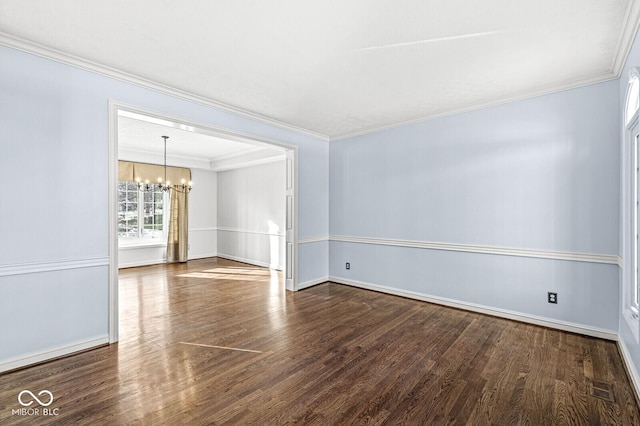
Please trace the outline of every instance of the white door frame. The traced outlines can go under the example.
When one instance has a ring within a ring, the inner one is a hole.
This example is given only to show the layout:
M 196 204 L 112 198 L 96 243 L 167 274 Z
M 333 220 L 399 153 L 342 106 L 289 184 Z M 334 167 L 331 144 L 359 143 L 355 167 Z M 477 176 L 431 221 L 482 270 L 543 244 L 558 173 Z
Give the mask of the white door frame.
M 109 249 L 109 343 L 116 343 L 119 339 L 118 267 L 117 210 L 117 195 L 118 127 L 118 110 L 126 111 L 173 123 L 180 128 L 190 128 L 209 135 L 247 143 L 264 144 L 284 148 L 286 153 L 286 157 L 292 161 L 294 194 L 293 199 L 293 232 L 288 234 L 286 240 L 292 242 L 293 248 L 289 256 L 285 256 L 285 277 L 290 276 L 294 279 L 286 280 L 286 289 L 290 291 L 298 291 L 298 154 L 298 147 L 296 146 L 202 123 L 194 122 L 184 118 L 110 100 L 109 105 L 109 163 L 108 167 Z

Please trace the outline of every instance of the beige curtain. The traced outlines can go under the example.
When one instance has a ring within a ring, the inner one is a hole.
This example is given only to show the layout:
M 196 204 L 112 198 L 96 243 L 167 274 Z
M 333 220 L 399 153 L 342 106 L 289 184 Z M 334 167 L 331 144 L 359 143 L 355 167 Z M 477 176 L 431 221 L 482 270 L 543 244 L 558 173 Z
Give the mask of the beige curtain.
M 188 195 L 175 190 L 176 187 L 180 187 L 183 182 L 188 183 L 191 179 L 191 170 L 186 168 L 166 166 L 166 179 L 175 188 L 171 190 L 170 213 L 168 226 L 167 259 L 167 263 L 182 262 L 186 262 L 188 257 Z M 157 183 L 159 176 L 164 183 L 165 168 L 161 165 L 123 161 L 118 161 L 118 178 L 122 181 L 134 181 L 138 179 L 144 183 L 146 179 L 151 183 Z
M 122 161 L 118 161 L 118 181 L 134 181 L 134 164 L 131 162 Z
M 170 215 L 168 232 L 167 251 L 167 263 L 183 262 L 187 262 L 188 256 L 188 194 L 171 189 Z
M 158 183 L 158 178 L 161 178 L 163 183 L 165 171 L 163 165 L 123 161 L 121 159 L 118 163 L 118 177 L 120 181 L 134 181 L 138 179 L 142 182 L 149 181 L 149 183 Z M 191 181 L 191 173 L 190 169 L 186 168 L 167 166 L 166 171 L 166 180 L 173 184 L 177 185 Z

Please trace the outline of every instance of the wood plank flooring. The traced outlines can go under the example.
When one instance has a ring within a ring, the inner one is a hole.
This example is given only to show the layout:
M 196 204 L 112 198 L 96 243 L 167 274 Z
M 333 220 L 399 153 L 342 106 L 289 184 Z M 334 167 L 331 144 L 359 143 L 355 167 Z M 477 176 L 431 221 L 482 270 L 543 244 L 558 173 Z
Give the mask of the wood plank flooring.
M 178 425 L 183 424 L 310 424 L 327 425 L 380 424 L 437 425 L 441 424 L 502 425 L 600 424 L 639 425 L 640 414 L 615 343 L 325 282 L 297 293 L 285 293 L 280 273 L 231 261 L 213 258 L 176 265 L 127 269 L 120 272 L 121 342 L 0 376 L 0 424 Z M 20 407 L 16 398 L 23 389 L 52 391 L 55 401 L 47 408 L 58 415 L 42 416 L 11 414 Z

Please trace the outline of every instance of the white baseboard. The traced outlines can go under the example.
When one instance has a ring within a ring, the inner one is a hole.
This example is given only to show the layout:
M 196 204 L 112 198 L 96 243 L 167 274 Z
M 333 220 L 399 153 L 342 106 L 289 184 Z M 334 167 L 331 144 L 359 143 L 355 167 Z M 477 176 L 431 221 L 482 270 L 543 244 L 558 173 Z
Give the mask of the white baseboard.
M 284 270 L 283 266 L 279 265 L 277 267 L 273 268 L 270 263 L 257 260 L 253 259 L 248 259 L 236 256 L 226 254 L 222 254 L 218 253 L 217 257 L 226 259 L 236 261 L 253 265 L 272 269 L 279 270 Z
M 152 259 L 134 262 L 119 263 L 118 268 L 126 268 L 144 266 L 154 265 L 161 264 L 165 264 L 167 259 L 163 258 L 161 259 Z
M 162 264 L 166 264 L 166 257 L 161 259 L 154 259 L 134 262 L 130 262 L 124 263 L 119 264 L 118 268 L 127 268 L 134 267 L 155 265 Z M 194 256 L 189 256 L 188 260 L 202 259 L 205 258 L 216 257 L 219 255 L 216 253 L 209 254 L 198 254 Z
M 109 340 L 108 335 L 103 335 L 105 336 L 77 342 L 67 345 L 60 346 L 28 354 L 15 358 L 4 360 L 0 360 L 0 372 L 4 372 L 42 362 L 99 346 L 108 344 Z
M 218 257 L 218 254 L 216 253 L 211 253 L 207 254 L 203 254 L 189 255 L 189 256 L 188 260 L 203 259 L 205 258 Z
M 617 332 L 543 317 L 467 302 L 405 290 L 338 277 L 330 276 L 329 281 L 380 292 L 409 298 L 471 311 L 542 326 L 604 339 L 618 341 L 618 336 Z
M 634 365 L 633 360 L 625 343 L 623 339 L 619 339 L 617 343 L 618 343 L 618 347 L 622 357 L 625 368 L 630 379 L 636 395 L 635 395 L 637 400 L 640 401 L 640 376 Z
M 327 282 L 330 279 L 327 277 L 323 277 L 311 280 L 310 280 L 303 283 L 298 283 L 297 289 L 300 290 L 307 288 Z

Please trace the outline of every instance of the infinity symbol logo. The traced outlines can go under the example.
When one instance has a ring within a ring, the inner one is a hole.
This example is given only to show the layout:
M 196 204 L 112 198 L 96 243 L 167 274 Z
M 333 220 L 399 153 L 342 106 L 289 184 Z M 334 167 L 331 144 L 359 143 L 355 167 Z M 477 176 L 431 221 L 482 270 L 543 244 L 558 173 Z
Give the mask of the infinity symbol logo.
M 42 406 L 47 407 L 53 403 L 53 395 L 50 391 L 46 390 L 42 390 L 38 392 L 38 396 L 42 396 L 44 394 L 48 395 L 49 399 L 46 403 L 42 401 L 35 395 L 29 390 L 24 390 L 19 393 L 18 397 L 18 401 L 21 405 L 26 407 L 31 405 L 35 401 L 30 401 L 26 403 L 22 400 L 23 395 L 26 394 L 30 395 L 36 402 Z

